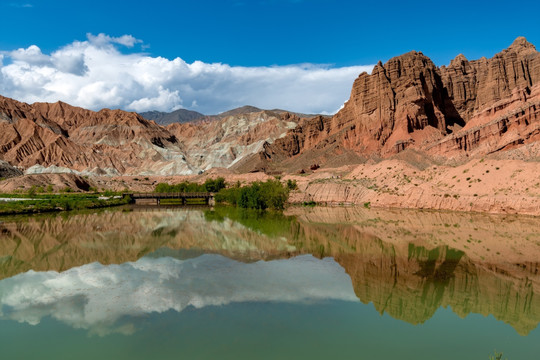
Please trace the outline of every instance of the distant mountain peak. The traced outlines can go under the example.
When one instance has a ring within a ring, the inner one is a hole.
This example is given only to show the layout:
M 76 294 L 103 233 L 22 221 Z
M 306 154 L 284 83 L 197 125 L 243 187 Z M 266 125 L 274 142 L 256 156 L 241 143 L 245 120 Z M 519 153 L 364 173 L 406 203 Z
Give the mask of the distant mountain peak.
M 254 106 L 248 105 L 244 105 L 244 106 L 232 109 L 221 113 L 216 116 L 220 117 L 233 116 L 235 115 L 244 114 L 263 111 L 263 110 Z
M 179 109 L 169 113 L 157 111 L 156 110 L 143 112 L 139 114 L 146 119 L 155 121 L 157 123 L 165 126 L 174 123 L 180 123 L 191 122 L 205 117 L 205 115 L 201 113 L 195 111 L 184 109 Z

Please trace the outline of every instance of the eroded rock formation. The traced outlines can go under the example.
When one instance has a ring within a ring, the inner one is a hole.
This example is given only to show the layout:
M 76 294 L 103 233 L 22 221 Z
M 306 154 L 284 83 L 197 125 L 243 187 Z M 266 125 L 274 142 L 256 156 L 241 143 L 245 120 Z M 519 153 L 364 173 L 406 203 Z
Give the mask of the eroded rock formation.
M 112 175 L 185 175 L 196 174 L 213 167 L 228 167 L 246 156 L 262 151 L 262 145 L 282 136 L 300 120 L 297 116 L 280 112 L 259 111 L 252 113 L 240 113 L 209 121 L 185 124 L 173 124 L 166 128 L 145 119 L 136 113 L 106 109 L 96 112 L 76 107 L 60 102 L 52 104 L 45 103 L 26 104 L 0 96 L 0 159 L 31 174 L 42 173 L 75 172 L 79 174 Z
M 264 152 L 259 155 L 259 168 L 265 170 L 276 168 L 296 171 L 310 163 L 336 165 L 330 160 L 341 156 L 347 164 L 347 159 L 378 156 L 387 157 L 409 148 L 415 148 L 445 159 L 487 154 L 538 140 L 539 134 L 538 112 L 540 97 L 540 57 L 534 46 L 522 37 L 518 37 L 510 47 L 497 54 L 492 58 L 469 61 L 462 55 L 458 55 L 449 66 L 439 68 L 428 58 L 420 52 L 413 51 L 391 59 L 385 64 L 378 62 L 371 74 L 363 73 L 354 81 L 349 102 L 331 119 L 314 118 L 301 124 L 285 137 L 265 146 Z

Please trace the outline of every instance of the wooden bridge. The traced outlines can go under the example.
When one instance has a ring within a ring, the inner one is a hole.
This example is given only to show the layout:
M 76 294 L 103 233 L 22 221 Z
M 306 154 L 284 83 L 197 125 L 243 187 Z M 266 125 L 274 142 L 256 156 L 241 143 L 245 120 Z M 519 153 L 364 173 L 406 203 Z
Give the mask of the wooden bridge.
M 176 199 L 181 200 L 182 205 L 186 205 L 187 199 L 195 199 L 204 200 L 207 205 L 215 205 L 214 194 L 209 192 L 177 192 L 175 193 L 129 193 L 123 194 L 124 197 L 129 196 L 135 203 L 140 202 L 144 202 L 149 200 L 159 205 L 163 199 Z

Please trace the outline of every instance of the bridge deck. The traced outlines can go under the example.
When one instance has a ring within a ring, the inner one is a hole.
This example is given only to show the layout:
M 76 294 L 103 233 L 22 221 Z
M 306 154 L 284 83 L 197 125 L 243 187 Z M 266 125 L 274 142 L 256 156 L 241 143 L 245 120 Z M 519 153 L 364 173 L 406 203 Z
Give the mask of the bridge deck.
M 209 192 L 178 192 L 176 193 L 142 193 L 124 194 L 124 196 L 131 196 L 131 198 L 135 200 L 138 199 L 198 199 L 209 199 L 214 197 L 214 194 Z
M 209 192 L 177 192 L 175 193 L 126 193 L 122 195 L 125 197 L 130 196 L 133 202 L 140 203 L 144 202 L 144 200 L 148 200 L 155 201 L 155 205 L 160 205 L 162 200 L 167 199 L 176 199 L 181 200 L 181 205 L 186 205 L 188 199 L 195 199 L 204 200 L 207 205 L 215 205 L 214 194 Z

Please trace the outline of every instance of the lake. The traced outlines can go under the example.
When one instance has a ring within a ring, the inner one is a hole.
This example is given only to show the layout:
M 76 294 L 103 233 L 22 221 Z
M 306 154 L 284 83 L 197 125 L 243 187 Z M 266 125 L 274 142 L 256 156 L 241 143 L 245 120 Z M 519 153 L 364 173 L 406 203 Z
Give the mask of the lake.
M 283 214 L 265 214 L 226 207 L 208 208 L 124 207 L 101 210 L 0 218 L 0 350 L 4 359 L 434 359 L 487 359 L 497 350 L 510 360 L 537 358 L 540 347 L 540 218 L 486 215 L 465 213 L 354 208 L 292 207 Z

